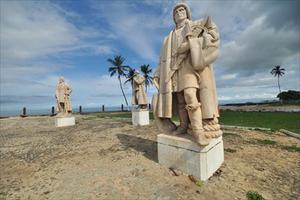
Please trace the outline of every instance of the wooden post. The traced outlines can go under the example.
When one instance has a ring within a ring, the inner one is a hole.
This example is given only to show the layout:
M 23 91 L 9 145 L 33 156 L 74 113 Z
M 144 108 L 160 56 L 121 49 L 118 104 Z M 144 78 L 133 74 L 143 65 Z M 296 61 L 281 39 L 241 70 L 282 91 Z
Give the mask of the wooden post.
M 105 110 L 105 106 L 103 104 L 102 106 L 102 112 L 106 111 Z
M 26 111 L 26 107 L 23 107 L 22 112 L 23 113 L 19 116 L 23 117 L 27 117 Z
M 79 113 L 82 114 L 82 106 L 80 104 L 79 109 Z
M 55 114 L 55 108 L 56 107 L 52 106 L 51 111 L 51 115 L 49 116 L 54 116 Z

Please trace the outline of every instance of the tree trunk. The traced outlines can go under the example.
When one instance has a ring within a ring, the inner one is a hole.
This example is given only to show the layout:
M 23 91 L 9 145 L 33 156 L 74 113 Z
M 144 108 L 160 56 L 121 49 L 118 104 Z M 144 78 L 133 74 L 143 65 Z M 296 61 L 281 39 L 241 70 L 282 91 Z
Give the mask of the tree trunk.
M 279 80 L 279 75 L 278 77 L 278 81 L 279 93 L 281 93 L 280 85 Z
M 126 103 L 128 109 L 128 102 L 122 87 L 121 79 L 122 78 L 118 77 L 121 90 Z

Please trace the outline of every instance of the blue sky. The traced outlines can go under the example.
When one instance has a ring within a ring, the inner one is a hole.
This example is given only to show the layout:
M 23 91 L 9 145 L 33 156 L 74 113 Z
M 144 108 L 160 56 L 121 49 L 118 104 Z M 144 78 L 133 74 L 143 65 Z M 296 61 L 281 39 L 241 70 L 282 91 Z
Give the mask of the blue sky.
M 137 69 L 141 64 L 149 64 L 154 71 L 158 61 L 159 53 L 163 39 L 174 27 L 171 14 L 172 8 L 178 1 L 162 0 L 120 0 L 116 1 L 112 0 L 64 1 L 60 0 L 50 1 L 16 1 L 0 0 L 1 22 L 0 38 L 1 54 L 0 94 L 1 110 L 20 108 L 24 106 L 31 108 L 48 108 L 55 104 L 54 92 L 58 77 L 62 75 L 73 88 L 72 101 L 74 108 L 81 104 L 85 107 L 99 107 L 103 104 L 108 106 L 119 105 L 124 102 L 116 77 L 109 77 L 107 59 L 119 54 L 126 58 L 125 64 Z M 293 0 L 280 1 L 272 0 L 259 1 L 255 0 L 203 1 L 186 1 L 191 7 L 193 19 L 198 19 L 210 14 L 218 26 L 221 34 L 221 53 L 214 65 L 219 100 L 234 102 L 274 98 L 278 92 L 276 79 L 270 75 L 271 67 L 279 64 L 286 69 L 286 75 L 280 79 L 282 90 L 300 90 L 300 15 L 298 11 L 300 5 L 299 1 Z M 130 101 L 131 89 L 129 84 L 124 87 Z M 152 94 L 156 91 L 154 87 L 150 87 L 148 94 L 150 101 Z

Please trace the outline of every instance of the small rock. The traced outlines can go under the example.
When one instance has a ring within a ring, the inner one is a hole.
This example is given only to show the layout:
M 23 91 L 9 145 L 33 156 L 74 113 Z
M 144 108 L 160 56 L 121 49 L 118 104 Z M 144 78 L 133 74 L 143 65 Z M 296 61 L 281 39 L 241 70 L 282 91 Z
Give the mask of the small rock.
M 45 191 L 44 194 L 46 195 L 50 193 L 50 191 Z

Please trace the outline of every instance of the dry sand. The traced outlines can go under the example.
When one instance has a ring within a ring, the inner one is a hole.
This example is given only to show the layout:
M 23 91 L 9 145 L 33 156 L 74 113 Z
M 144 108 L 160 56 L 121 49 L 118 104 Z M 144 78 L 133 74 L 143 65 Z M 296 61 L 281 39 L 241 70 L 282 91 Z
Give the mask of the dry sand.
M 175 176 L 170 170 L 157 163 L 157 151 L 156 136 L 158 132 L 154 125 L 142 127 L 133 127 L 128 119 L 93 119 L 89 116 L 82 116 L 76 115 L 77 123 L 74 127 L 54 128 L 54 118 L 48 117 L 9 118 L 0 120 L 0 199 L 51 199 L 55 200 L 64 199 L 162 199 L 166 200 L 183 199 L 218 199 L 222 200 L 233 199 L 246 199 L 246 193 L 250 190 L 257 191 L 267 199 L 299 199 L 300 193 L 300 153 L 286 147 L 294 144 L 300 148 L 300 141 L 282 134 L 253 131 L 225 130 L 224 140 L 225 150 L 225 161 L 220 170 L 200 187 L 191 181 L 186 175 L 179 172 L 179 176 Z M 266 139 L 277 142 L 271 146 L 258 142 Z

